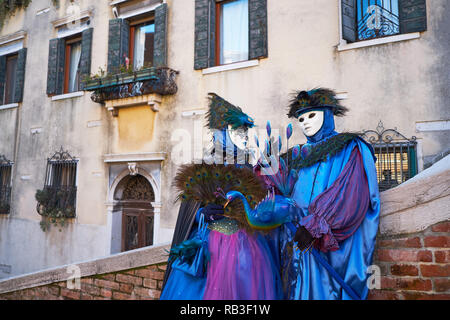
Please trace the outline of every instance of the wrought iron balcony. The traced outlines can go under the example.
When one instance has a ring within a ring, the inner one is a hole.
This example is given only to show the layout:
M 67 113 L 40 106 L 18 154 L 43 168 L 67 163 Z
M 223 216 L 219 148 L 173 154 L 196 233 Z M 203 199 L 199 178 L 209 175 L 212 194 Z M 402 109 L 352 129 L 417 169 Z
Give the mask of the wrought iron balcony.
M 178 88 L 175 81 L 175 77 L 179 72 L 167 67 L 152 67 L 142 70 L 130 72 L 126 72 L 115 74 L 110 74 L 103 77 L 90 79 L 84 82 L 84 91 L 93 91 L 91 98 L 94 102 L 103 104 L 107 100 L 121 99 L 139 96 L 148 94 L 171 95 L 175 94 Z

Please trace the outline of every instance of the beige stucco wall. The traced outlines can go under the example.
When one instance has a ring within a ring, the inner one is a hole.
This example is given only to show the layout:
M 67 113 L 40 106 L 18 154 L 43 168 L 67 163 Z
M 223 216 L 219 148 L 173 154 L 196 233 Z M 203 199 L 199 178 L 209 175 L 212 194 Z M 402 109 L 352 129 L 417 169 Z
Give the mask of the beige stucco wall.
M 329 87 L 348 96 L 342 103 L 351 109 L 347 117 L 336 120 L 337 131 L 372 129 L 382 120 L 385 128 L 397 128 L 405 137 L 417 136 L 420 159 L 448 149 L 450 144 L 447 132 L 416 132 L 416 121 L 449 120 L 448 90 L 449 23 L 444 20 L 445 11 L 449 10 L 448 0 L 427 1 L 428 29 L 417 39 L 345 51 L 336 50 L 340 41 L 338 0 L 300 1 L 296 0 L 268 1 L 268 58 L 260 60 L 258 66 L 203 75 L 201 71 L 194 70 L 194 0 L 169 0 L 168 43 L 168 66 L 180 72 L 177 78 L 178 91 L 176 95 L 162 97 L 160 111 L 154 112 L 146 105 L 119 110 L 119 117 L 114 117 L 102 106 L 91 101 L 89 91 L 80 97 L 56 101 L 46 96 L 48 41 L 57 35 L 51 21 L 64 17 L 67 0 L 56 11 L 50 0 L 34 0 L 26 10 L 17 12 L 0 31 L 0 37 L 22 30 L 26 31 L 25 45 L 28 49 L 23 103 L 16 109 L 0 110 L 0 152 L 15 161 L 14 169 L 12 211 L 10 215 L 0 218 L 0 264 L 12 266 L 11 275 L 111 254 L 111 223 L 106 203 L 110 184 L 109 165 L 104 162 L 104 154 L 163 152 L 166 158 L 161 164 L 161 185 L 160 242 L 169 241 L 176 219 L 178 205 L 173 204 L 175 196 L 171 186 L 177 167 L 173 152 L 179 141 L 172 133 L 176 130 L 184 130 L 193 136 L 194 126 L 203 121 L 203 115 L 183 118 L 182 111 L 207 108 L 207 93 L 213 91 L 242 108 L 256 120 L 261 129 L 269 119 L 273 127 L 283 129 L 290 122 L 285 113 L 291 91 L 321 86 Z M 55 228 L 46 234 L 39 229 L 40 216 L 36 213 L 35 190 L 43 187 L 46 161 L 61 145 L 79 159 L 77 205 L 77 218 L 61 233 Z M 94 28 L 91 73 L 107 65 L 108 22 L 113 16 L 109 2 L 79 0 L 81 10 L 92 9 L 91 24 Z M 296 143 L 304 143 L 304 138 L 297 128 L 292 139 Z M 47 7 L 51 8 L 49 12 L 36 17 L 36 12 Z M 42 128 L 42 133 L 31 135 L 31 128 Z M 204 144 L 211 138 L 204 129 Z M 192 146 L 195 142 L 188 137 L 188 141 Z M 22 176 L 31 176 L 23 181 Z M 88 125 L 97 120 L 95 126 Z

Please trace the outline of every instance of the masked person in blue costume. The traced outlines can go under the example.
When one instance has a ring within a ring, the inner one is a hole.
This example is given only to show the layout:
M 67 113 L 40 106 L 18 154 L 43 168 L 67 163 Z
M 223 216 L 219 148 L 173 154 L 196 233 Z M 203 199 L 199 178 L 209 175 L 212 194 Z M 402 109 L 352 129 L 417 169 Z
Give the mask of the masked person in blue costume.
M 278 254 L 274 249 L 272 237 L 254 230 L 248 223 L 242 206 L 238 201 L 228 204 L 224 193 L 234 190 L 242 192 L 253 205 L 264 198 L 267 192 L 265 186 L 254 173 L 248 159 L 249 154 L 239 140 L 245 140 L 247 129 L 253 127 L 253 120 L 238 107 L 234 106 L 215 94 L 210 94 L 210 102 L 207 117 L 209 129 L 213 130 L 213 146 L 202 164 L 182 165 L 175 178 L 175 186 L 179 193 L 179 198 L 182 202 L 176 224 L 168 266 L 166 272 L 161 296 L 161 300 L 200 300 L 204 299 L 223 300 L 231 300 L 282 299 L 282 291 Z M 234 133 L 240 129 L 240 134 Z
M 283 285 L 287 299 L 304 300 L 327 300 L 366 299 L 368 292 L 367 280 L 370 274 L 366 272 L 372 261 L 379 219 L 380 204 L 373 148 L 355 133 L 337 133 L 335 129 L 334 116 L 343 116 L 348 110 L 337 101 L 335 92 L 329 89 L 319 88 L 313 90 L 296 92 L 290 104 L 288 116 L 295 119 L 307 138 L 307 143 L 302 146 L 299 157 L 290 163 L 290 168 L 298 169 L 298 178 L 291 195 L 298 207 L 292 214 L 292 223 L 283 224 L 280 229 L 280 238 Z

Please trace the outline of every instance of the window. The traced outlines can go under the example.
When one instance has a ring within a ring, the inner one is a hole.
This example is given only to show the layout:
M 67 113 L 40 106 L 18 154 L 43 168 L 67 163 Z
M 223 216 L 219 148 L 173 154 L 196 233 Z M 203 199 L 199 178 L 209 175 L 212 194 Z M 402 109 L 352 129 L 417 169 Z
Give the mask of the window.
M 79 91 L 80 85 L 80 73 L 81 51 L 81 44 L 82 40 L 80 35 L 74 38 L 70 38 L 65 40 L 65 66 L 64 70 L 65 74 L 64 83 L 64 93 L 69 93 Z
M 45 178 L 44 189 L 39 191 L 40 196 L 37 197 L 38 203 L 38 211 L 41 215 L 45 216 L 52 212 L 58 211 L 62 212 L 64 217 L 69 218 L 75 217 L 76 207 L 76 197 L 77 189 L 76 182 L 77 166 L 78 160 L 74 159 L 69 153 L 61 148 L 61 150 L 55 153 L 52 157 L 47 160 L 47 166 Z
M 365 40 L 415 32 L 421 32 L 427 30 L 426 9 L 426 0 L 417 0 L 413 1 L 409 0 L 341 0 L 342 26 L 342 35 L 343 39 L 349 42 L 353 42 Z
M 149 21 L 147 22 L 134 25 L 130 24 L 130 39 L 129 58 L 134 70 L 138 70 L 144 67 L 153 66 L 154 44 L 155 25 L 153 21 Z
M 380 191 L 384 191 L 394 187 L 408 180 L 417 174 L 417 163 L 416 144 L 415 137 L 408 139 L 394 129 L 385 129 L 381 121 L 380 121 L 376 129 L 364 131 L 364 136 L 373 146 L 377 160 L 376 165 L 378 182 Z
M 195 0 L 195 46 L 194 69 L 198 70 L 216 66 L 238 62 L 264 58 L 268 56 L 267 32 L 267 0 Z
M 23 48 L 11 54 L 0 56 L 0 103 L 2 105 L 22 102 L 23 90 L 25 73 L 26 53 L 27 49 Z
M 4 156 L 0 156 L 0 214 L 8 214 L 10 211 L 11 187 L 11 171 L 13 163 L 5 158 Z
M 248 0 L 235 0 L 231 1 L 223 1 L 216 4 L 216 59 L 216 65 L 221 65 L 236 62 L 248 60 L 249 54 L 249 47 L 248 42 L 249 38 L 248 31 L 249 27 L 248 16 Z
M 7 57 L 6 58 L 6 77 L 4 89 L 3 100 L 3 104 L 9 104 L 13 102 L 14 100 L 16 80 L 16 71 L 18 56 L 16 55 L 12 55 Z
M 357 13 L 358 40 L 364 40 L 397 34 L 400 32 L 398 0 L 358 0 Z
M 167 3 L 163 3 L 149 12 L 128 18 L 118 18 L 109 20 L 108 51 L 107 73 L 118 73 L 125 66 L 132 67 L 136 70 L 149 66 L 158 67 L 167 67 L 167 23 L 168 7 Z
M 88 28 L 80 33 L 67 37 L 63 37 L 51 39 L 49 43 L 48 69 L 47 80 L 47 92 L 48 96 L 59 95 L 66 93 L 70 93 L 82 90 L 82 81 L 86 76 L 90 75 L 91 61 L 91 55 L 93 28 Z

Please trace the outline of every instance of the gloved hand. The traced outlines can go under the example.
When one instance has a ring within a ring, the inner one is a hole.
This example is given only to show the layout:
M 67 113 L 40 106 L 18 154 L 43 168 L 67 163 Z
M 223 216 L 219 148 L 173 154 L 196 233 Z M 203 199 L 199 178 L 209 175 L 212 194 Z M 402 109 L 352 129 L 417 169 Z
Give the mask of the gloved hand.
M 294 241 L 298 243 L 298 248 L 302 251 L 309 247 L 310 245 L 314 240 L 315 239 L 310 233 L 304 226 L 299 226 L 294 237 Z
M 204 214 L 206 222 L 215 221 L 219 220 L 224 218 L 223 213 L 224 215 L 224 210 L 223 206 L 216 204 L 212 204 L 212 203 L 207 205 L 203 208 L 202 213 Z

